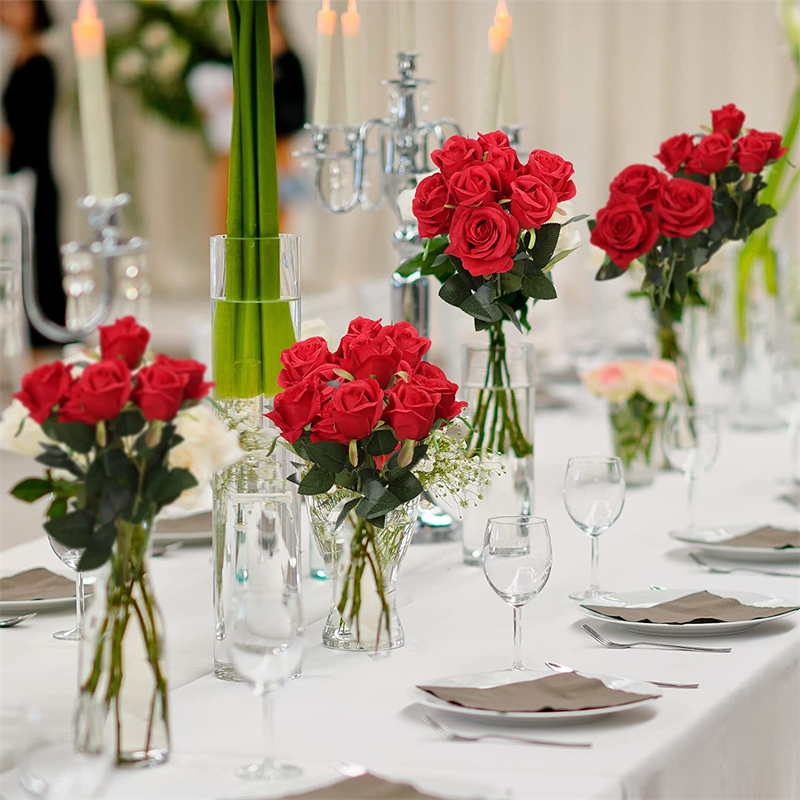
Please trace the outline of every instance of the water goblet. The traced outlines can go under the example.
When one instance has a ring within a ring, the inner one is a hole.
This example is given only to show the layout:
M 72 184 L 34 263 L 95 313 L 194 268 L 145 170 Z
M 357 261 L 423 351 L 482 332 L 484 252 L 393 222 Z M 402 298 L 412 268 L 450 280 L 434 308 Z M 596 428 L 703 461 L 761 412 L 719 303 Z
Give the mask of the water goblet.
M 716 460 L 719 446 L 719 429 L 717 413 L 712 409 L 676 405 L 668 412 L 663 431 L 663 442 L 664 452 L 672 468 L 683 473 L 687 488 L 687 510 L 688 522 L 687 527 L 679 532 L 683 534 L 696 534 L 700 532 L 696 526 L 694 512 L 694 487 L 698 477 L 708 471 Z
M 570 594 L 570 599 L 583 600 L 595 598 L 602 593 L 599 584 L 599 536 L 616 522 L 624 506 L 626 487 L 622 462 L 618 457 L 591 456 L 570 458 L 567 465 L 563 489 L 564 504 L 568 514 L 575 524 L 591 538 L 591 560 L 590 585 L 588 590 Z
M 82 627 L 85 608 L 85 586 L 83 573 L 76 568 L 85 549 L 70 547 L 59 542 L 51 536 L 48 536 L 51 548 L 60 561 L 75 572 L 76 590 L 76 612 L 77 622 L 76 627 L 69 630 L 60 631 L 53 633 L 53 637 L 60 640 L 74 641 L 82 639 Z
M 526 671 L 522 659 L 522 608 L 543 589 L 548 580 L 552 566 L 552 548 L 547 519 L 527 516 L 491 517 L 487 523 L 481 560 L 485 577 L 496 594 L 513 609 L 513 661 L 509 671 Z

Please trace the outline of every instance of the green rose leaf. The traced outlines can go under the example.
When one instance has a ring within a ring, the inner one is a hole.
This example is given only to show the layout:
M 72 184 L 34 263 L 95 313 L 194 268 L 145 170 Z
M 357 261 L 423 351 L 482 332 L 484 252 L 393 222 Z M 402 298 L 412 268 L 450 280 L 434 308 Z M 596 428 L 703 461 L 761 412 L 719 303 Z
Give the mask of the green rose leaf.
M 449 304 L 458 307 L 462 307 L 462 304 L 470 298 L 472 294 L 472 289 L 465 279 L 459 273 L 455 273 L 443 283 L 438 293 L 440 298 Z
M 547 265 L 553 256 L 557 245 L 561 227 L 560 223 L 545 223 L 536 233 L 536 238 L 531 253 L 533 265 L 541 270 Z
M 95 570 L 101 566 L 109 559 L 111 552 L 110 548 L 104 549 L 92 547 L 88 547 L 82 555 L 78 565 L 78 571 L 82 572 Z
M 53 488 L 51 481 L 46 479 L 37 479 L 31 478 L 22 481 L 12 488 L 10 492 L 12 496 L 23 501 L 31 503 L 40 498 L 52 492 Z
M 197 485 L 197 481 L 193 474 L 187 469 L 179 468 L 169 470 L 162 466 L 152 471 L 147 480 L 146 491 L 149 497 L 158 508 L 164 507 L 174 502 L 184 491 Z
M 402 502 L 377 480 L 371 480 L 365 486 L 364 497 L 360 499 L 356 509 L 359 516 L 367 520 L 373 520 L 386 514 L 398 507 Z
M 422 484 L 412 472 L 408 471 L 400 475 L 394 480 L 390 481 L 389 486 L 392 494 L 403 503 L 409 502 L 420 495 L 423 491 Z
M 91 545 L 95 519 L 94 514 L 88 509 L 81 509 L 47 521 L 44 525 L 45 530 L 57 541 L 68 547 L 77 548 L 85 548 Z
M 580 248 L 580 245 L 575 246 L 577 247 L 567 249 L 560 252 L 553 256 L 544 269 L 546 271 L 550 270 L 559 262 Z
M 314 464 L 299 484 L 298 493 L 307 496 L 321 494 L 326 492 L 333 486 L 335 478 L 334 473 L 325 470 Z
M 93 547 L 99 550 L 110 550 L 116 539 L 117 530 L 116 527 L 116 522 L 113 520 L 97 527 L 93 532 L 92 537 Z
M 607 257 L 595 276 L 595 280 L 602 281 L 614 279 L 624 274 L 626 270 L 617 265 Z
M 531 298 L 545 300 L 557 298 L 556 290 L 552 282 L 542 270 L 534 267 L 529 267 L 522 282 L 522 291 Z
M 367 450 L 368 454 L 374 457 L 391 454 L 397 446 L 398 441 L 393 431 L 387 428 L 383 428 L 378 430 L 374 431 L 367 444 Z
M 128 436 L 135 435 L 141 432 L 145 424 L 145 419 L 141 412 L 137 409 L 122 412 L 113 423 L 113 430 L 116 435 L 121 436 Z
M 560 224 L 562 228 L 573 223 L 581 221 L 588 218 L 589 214 L 580 214 L 570 218 L 565 222 Z
M 496 301 L 496 303 L 505 316 L 515 327 L 520 333 L 523 333 L 523 328 L 513 308 L 501 301 Z
M 339 443 L 326 441 L 314 442 L 309 441 L 305 445 L 305 451 L 307 455 L 307 460 L 312 461 L 324 470 L 335 474 L 343 470 L 348 462 L 348 446 Z
M 338 529 L 343 524 L 350 512 L 354 509 L 361 499 L 359 496 L 348 500 L 343 504 L 337 518 L 335 525 L 335 529 Z
M 494 293 L 491 284 L 486 283 L 479 288 L 472 296 L 468 298 L 459 306 L 465 313 L 477 319 L 491 323 L 500 321 L 503 317 L 503 313 L 494 302 Z
M 46 451 L 36 456 L 35 460 L 44 465 L 56 469 L 61 469 L 69 472 L 82 481 L 85 477 L 84 471 L 71 459 L 67 453 L 58 447 L 51 445 L 44 445 Z
M 59 422 L 56 416 L 50 416 L 42 425 L 42 430 L 49 438 L 64 443 L 69 449 L 82 454 L 88 453 L 94 445 L 96 437 L 94 426 L 81 422 Z

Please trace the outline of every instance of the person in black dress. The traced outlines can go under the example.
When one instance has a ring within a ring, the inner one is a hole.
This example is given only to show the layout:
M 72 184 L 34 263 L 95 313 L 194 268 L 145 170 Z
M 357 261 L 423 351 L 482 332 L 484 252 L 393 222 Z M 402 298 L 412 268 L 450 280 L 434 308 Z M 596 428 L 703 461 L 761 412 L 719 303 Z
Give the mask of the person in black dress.
M 33 216 L 34 259 L 40 302 L 46 315 L 55 322 L 64 323 L 66 301 L 62 286 L 58 229 L 58 194 L 50 161 L 50 135 L 55 102 L 56 85 L 53 64 L 41 50 L 40 35 L 51 25 L 51 18 L 44 0 L 0 0 L 0 24 L 16 36 L 17 52 L 12 71 L 2 97 L 6 126 L 2 134 L 3 149 L 7 159 L 7 169 L 10 174 L 27 168 L 33 172 L 36 182 Z M 31 344 L 42 346 L 51 342 L 31 328 Z

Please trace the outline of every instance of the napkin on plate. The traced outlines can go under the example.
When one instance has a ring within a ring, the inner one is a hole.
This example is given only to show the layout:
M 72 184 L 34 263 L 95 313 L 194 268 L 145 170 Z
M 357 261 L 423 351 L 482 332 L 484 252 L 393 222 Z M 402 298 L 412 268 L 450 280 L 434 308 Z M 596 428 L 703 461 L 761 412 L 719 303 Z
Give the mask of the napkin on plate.
M 322 788 L 303 793 L 286 796 L 283 800 L 442 800 L 439 797 L 420 792 L 410 784 L 393 782 L 370 774 L 367 774 L 347 779 Z
M 771 548 L 777 549 L 800 548 L 800 530 L 792 530 L 767 526 L 763 526 L 749 532 L 717 543 L 727 546 Z
M 735 599 L 723 597 L 704 591 L 689 594 L 674 600 L 664 602 L 653 606 L 634 608 L 621 608 L 585 604 L 581 606 L 604 616 L 635 622 L 646 622 L 662 624 L 733 622 L 763 619 L 798 610 L 799 607 L 760 607 L 745 605 Z
M 0 601 L 26 601 L 50 599 L 58 599 L 75 596 L 75 581 L 55 574 L 44 568 L 35 568 L 11 576 L 0 579 Z
M 613 706 L 630 704 L 655 695 L 638 694 L 609 688 L 599 679 L 586 677 L 575 673 L 563 673 L 537 679 L 486 688 L 429 686 L 416 687 L 447 702 L 469 708 L 502 712 L 529 712 L 570 711 L 605 708 Z
M 171 518 L 161 518 L 156 521 L 154 532 L 158 534 L 176 534 L 206 532 L 211 532 L 212 528 L 212 511 L 204 511 L 187 517 Z

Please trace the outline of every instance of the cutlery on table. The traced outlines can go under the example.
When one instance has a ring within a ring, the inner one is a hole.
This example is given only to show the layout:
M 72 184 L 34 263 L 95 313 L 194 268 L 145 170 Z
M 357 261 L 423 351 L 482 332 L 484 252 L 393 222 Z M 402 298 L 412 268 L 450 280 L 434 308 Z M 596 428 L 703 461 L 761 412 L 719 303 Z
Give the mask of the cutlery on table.
M 34 612 L 3 620 L 0 620 L 0 628 L 8 628 L 13 627 L 23 622 L 36 616 L 36 612 Z
M 428 715 L 422 715 L 421 719 L 432 728 L 443 738 L 451 741 L 476 742 L 492 739 L 537 745 L 576 748 L 589 748 L 593 745 L 588 742 L 570 742 L 550 740 L 533 739 L 525 737 L 499 734 L 468 735 L 457 733 L 440 721 Z
M 702 560 L 699 555 L 694 552 L 690 552 L 689 555 L 704 571 L 713 574 L 730 574 L 740 572 L 752 573 L 770 576 L 791 577 L 800 578 L 800 573 L 795 573 L 747 567 L 735 567 L 725 568 L 713 566 Z
M 683 645 L 671 644 L 659 642 L 638 642 L 624 643 L 614 642 L 606 638 L 599 633 L 587 624 L 583 624 L 581 627 L 600 644 L 611 649 L 628 649 L 639 647 L 663 649 L 692 652 L 727 653 L 731 652 L 731 648 L 723 648 L 703 647 Z
M 699 688 L 699 684 L 673 683 L 648 680 L 646 682 L 664 688 L 691 689 Z M 555 662 L 546 661 L 545 664 L 551 670 L 558 673 L 571 673 L 582 674 L 573 668 L 565 665 L 559 664 Z

